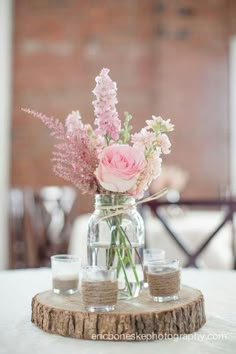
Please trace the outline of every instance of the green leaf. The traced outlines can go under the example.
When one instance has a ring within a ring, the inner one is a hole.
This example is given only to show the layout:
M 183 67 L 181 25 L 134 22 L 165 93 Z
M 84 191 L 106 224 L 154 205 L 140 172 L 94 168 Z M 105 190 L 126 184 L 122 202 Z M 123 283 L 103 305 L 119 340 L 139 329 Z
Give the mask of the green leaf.
M 123 127 L 120 132 L 120 140 L 118 140 L 123 142 L 121 143 L 127 144 L 130 140 L 130 133 L 133 128 L 132 125 L 129 124 L 132 118 L 132 115 L 127 112 L 124 112 L 125 118 L 123 125 Z

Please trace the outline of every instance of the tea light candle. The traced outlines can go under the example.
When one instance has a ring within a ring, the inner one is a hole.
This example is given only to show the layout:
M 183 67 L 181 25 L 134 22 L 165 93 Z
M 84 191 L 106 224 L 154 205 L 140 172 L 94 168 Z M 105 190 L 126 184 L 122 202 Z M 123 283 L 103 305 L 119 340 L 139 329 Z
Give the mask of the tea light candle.
M 62 292 L 70 290 L 70 289 L 76 291 L 78 288 L 78 284 L 79 278 L 77 273 L 73 274 L 58 274 L 53 277 L 53 288 L 55 292 L 56 288 L 59 292 Z
M 80 264 L 80 258 L 76 256 L 70 255 L 56 255 L 51 257 L 52 271 L 52 277 L 53 289 L 54 293 L 61 294 L 72 294 L 78 291 L 79 278 Z

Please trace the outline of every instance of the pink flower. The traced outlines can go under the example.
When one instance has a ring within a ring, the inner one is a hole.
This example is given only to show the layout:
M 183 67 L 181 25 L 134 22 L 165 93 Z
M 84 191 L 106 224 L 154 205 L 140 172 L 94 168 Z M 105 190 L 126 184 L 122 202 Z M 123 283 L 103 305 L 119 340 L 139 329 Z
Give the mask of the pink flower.
M 172 151 L 170 151 L 171 144 L 169 139 L 167 135 L 165 134 L 161 134 L 158 138 L 158 143 L 160 146 L 163 154 L 168 154 Z
M 45 115 L 25 108 L 24 111 L 38 118 L 52 131 L 51 134 L 57 139 L 61 141 L 59 144 L 55 144 L 55 149 L 53 152 L 53 169 L 55 174 L 67 181 L 71 182 L 83 192 L 81 193 L 93 193 L 98 192 L 98 184 L 94 174 L 94 172 L 98 164 L 97 152 L 95 146 L 88 133 L 86 127 L 82 124 L 79 112 L 73 112 L 67 117 L 65 126 L 57 119 Z
M 103 188 L 109 191 L 123 193 L 129 190 L 134 187 L 140 174 L 146 166 L 146 161 L 143 152 L 135 148 L 128 145 L 119 145 L 115 144 L 106 147 L 102 152 L 99 157 L 99 164 L 95 174 L 99 182 Z
M 67 133 L 70 134 L 75 134 L 77 130 L 81 129 L 83 125 L 81 120 L 81 116 L 79 111 L 72 111 L 67 117 L 65 122 L 65 126 L 67 129 Z
M 99 76 L 95 78 L 96 86 L 93 92 L 97 99 L 93 102 L 95 117 L 95 125 L 97 126 L 96 133 L 98 135 L 105 136 L 109 140 L 118 140 L 121 126 L 121 122 L 118 117 L 118 114 L 116 110 L 116 105 L 118 102 L 116 95 L 117 89 L 116 83 L 112 81 L 108 74 L 109 74 L 109 69 L 103 68 L 101 71 Z

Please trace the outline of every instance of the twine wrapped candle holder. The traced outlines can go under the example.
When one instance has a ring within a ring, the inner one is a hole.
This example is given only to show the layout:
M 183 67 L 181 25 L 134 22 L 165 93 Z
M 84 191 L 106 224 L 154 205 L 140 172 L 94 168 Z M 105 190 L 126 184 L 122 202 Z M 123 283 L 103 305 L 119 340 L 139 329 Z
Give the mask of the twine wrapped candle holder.
M 147 279 L 149 286 L 149 291 L 154 301 L 161 302 L 176 300 L 178 299 L 178 295 L 180 288 L 180 268 L 178 260 L 173 260 L 166 259 L 148 263 Z
M 100 312 L 106 312 L 113 311 L 117 302 L 118 287 L 118 283 L 116 277 L 116 268 L 110 268 L 98 266 L 89 266 L 82 269 L 81 277 L 82 275 L 81 286 L 82 300 L 86 310 L 93 312 L 97 311 Z
M 151 262 L 153 262 L 161 260 L 165 258 L 165 251 L 162 249 L 144 249 L 143 252 L 143 256 L 144 274 L 144 288 L 148 288 L 147 274 L 148 268 L 148 264 Z

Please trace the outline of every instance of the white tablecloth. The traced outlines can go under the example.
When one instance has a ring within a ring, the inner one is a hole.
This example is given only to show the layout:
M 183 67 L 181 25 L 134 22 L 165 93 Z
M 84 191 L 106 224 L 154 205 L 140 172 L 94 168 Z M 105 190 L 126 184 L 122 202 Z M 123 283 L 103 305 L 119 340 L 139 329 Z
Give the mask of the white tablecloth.
M 133 353 L 137 354 L 146 353 L 150 354 L 163 353 L 184 353 L 188 354 L 195 353 L 207 354 L 236 353 L 236 272 L 230 271 L 183 270 L 182 277 L 183 283 L 201 289 L 205 297 L 207 322 L 197 333 L 184 338 L 151 342 L 110 342 L 88 341 L 63 337 L 46 333 L 30 322 L 31 310 L 31 298 L 37 293 L 48 289 L 51 285 L 51 274 L 49 269 L 40 269 L 36 270 L 29 270 L 7 271 L 0 272 L 0 354 L 73 354 L 77 353 L 88 354 L 128 354 Z

